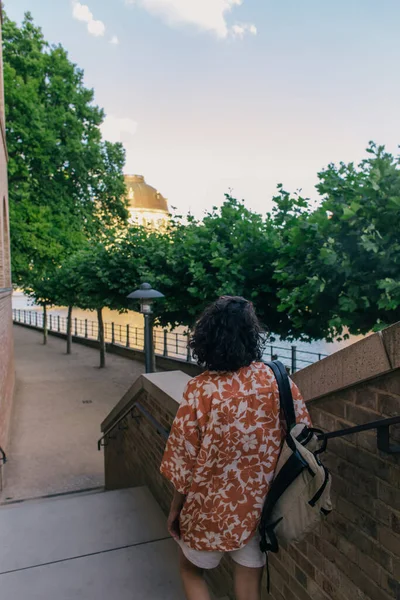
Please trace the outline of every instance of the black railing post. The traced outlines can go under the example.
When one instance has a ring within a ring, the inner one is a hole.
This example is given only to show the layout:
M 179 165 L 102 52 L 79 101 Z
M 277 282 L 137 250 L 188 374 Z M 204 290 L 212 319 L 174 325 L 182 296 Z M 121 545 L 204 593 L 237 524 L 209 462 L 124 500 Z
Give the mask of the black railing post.
M 274 357 L 273 347 L 271 344 L 270 349 L 271 362 L 272 361 L 274 360 L 273 356 Z
M 60 322 L 60 315 L 57 315 L 57 327 L 59 333 L 61 331 Z
M 31 322 L 31 314 L 32 314 L 30 310 L 29 312 L 29 325 L 33 324 Z
M 297 349 L 295 345 L 291 346 L 291 370 L 292 374 L 296 372 L 297 368 L 297 359 L 296 353 Z
M 179 352 L 179 344 L 178 333 L 176 333 L 175 336 L 175 341 L 176 353 L 178 356 Z
M 24 310 L 24 324 L 26 324 L 26 310 Z
M 74 321 L 74 334 L 76 338 L 78 334 L 77 325 L 77 319 L 75 316 Z
M 163 334 L 163 356 L 167 357 L 168 355 L 168 339 L 167 337 L 168 333 L 166 329 L 164 329 Z
M 111 324 L 111 343 L 114 344 L 115 344 L 115 326 L 113 321 Z
M 35 326 L 38 327 L 38 314 L 39 313 L 35 312 Z
M 145 326 L 144 331 L 144 340 L 145 362 L 145 372 L 150 373 L 154 371 L 154 342 L 152 333 L 152 328 L 151 315 L 148 314 L 144 314 L 144 322 Z
M 52 316 L 50 313 L 49 318 L 49 329 L 51 332 L 52 328 Z
M 190 341 L 190 333 L 188 333 L 187 336 L 187 354 L 186 358 L 187 362 L 191 362 L 191 356 Z
M 85 317 L 84 328 L 85 328 L 84 331 L 85 338 L 88 338 L 88 322 L 86 318 Z
M 126 347 L 129 348 L 130 346 L 130 337 L 129 324 L 127 324 L 126 327 Z
M 139 328 L 135 327 L 135 344 L 137 348 L 138 346 L 138 329 Z

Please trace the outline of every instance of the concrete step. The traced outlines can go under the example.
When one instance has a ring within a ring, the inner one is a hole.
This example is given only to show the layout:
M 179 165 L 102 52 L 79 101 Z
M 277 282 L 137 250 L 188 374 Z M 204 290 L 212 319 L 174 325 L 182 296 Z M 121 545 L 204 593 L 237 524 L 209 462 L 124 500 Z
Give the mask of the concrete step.
M 0 502 L 0 510 L 4 507 L 16 506 L 28 503 L 34 503 L 41 502 L 44 500 L 56 500 L 70 498 L 78 496 L 79 497 L 105 492 L 104 486 L 102 487 L 96 487 L 86 488 L 79 490 L 58 493 L 50 494 L 42 496 L 37 496 L 26 498 L 13 500 L 5 500 Z
M 17 600 L 98 600 L 114 598 L 121 600 L 183 600 L 184 596 L 180 585 L 176 555 L 176 545 L 169 537 L 166 529 L 165 518 L 150 492 L 145 488 L 131 489 L 28 502 L 0 508 L 0 538 L 2 542 L 2 551 L 0 555 L 0 581 L 1 597 Z

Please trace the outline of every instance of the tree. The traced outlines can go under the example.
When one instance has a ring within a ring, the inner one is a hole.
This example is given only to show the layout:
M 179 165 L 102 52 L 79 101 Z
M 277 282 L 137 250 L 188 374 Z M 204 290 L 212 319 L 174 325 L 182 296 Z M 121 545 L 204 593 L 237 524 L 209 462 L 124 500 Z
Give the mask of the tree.
M 108 244 L 98 242 L 90 245 L 71 256 L 60 271 L 60 276 L 63 270 L 67 275 L 70 294 L 67 301 L 72 302 L 74 297 L 74 305 L 86 310 L 94 310 L 97 314 L 100 351 L 100 368 L 104 368 L 106 364 L 105 354 L 106 350 L 103 316 L 103 307 L 120 311 L 127 300 L 118 290 L 113 290 L 110 280 L 110 273 L 113 269 L 112 262 L 112 253 Z
M 72 317 L 73 307 L 78 305 L 80 287 L 80 280 L 75 271 L 75 267 L 73 257 L 69 257 L 59 268 L 55 270 L 52 283 L 54 291 L 55 303 L 59 306 L 65 306 L 68 308 L 66 324 L 66 336 L 67 340 L 66 349 L 66 354 L 71 354 L 72 348 Z
M 320 173 L 317 188 L 322 197 L 321 204 L 312 210 L 306 200 L 300 197 L 292 197 L 281 188 L 276 200 L 275 222 L 279 237 L 275 276 L 281 287 L 279 292 L 280 302 L 279 310 L 290 315 L 290 326 L 286 333 L 291 337 L 306 339 L 335 339 L 348 331 L 352 334 L 364 334 L 384 327 L 400 319 L 400 162 L 382 147 L 371 143 L 367 151 L 370 155 L 357 167 L 353 164 L 330 165 Z
M 35 304 L 41 306 L 43 310 L 43 344 L 46 345 L 48 337 L 47 308 L 50 306 L 58 304 L 58 297 L 56 283 L 56 274 L 54 270 L 52 272 L 44 274 L 36 278 L 32 278 L 26 288 L 27 295 L 34 300 Z
M 187 226 L 180 222 L 174 224 L 170 236 L 169 252 L 161 252 L 157 255 L 161 261 L 160 284 L 166 296 L 165 311 L 161 315 L 162 323 L 193 325 L 196 318 L 208 303 L 225 294 L 241 295 L 253 300 L 262 318 L 267 316 L 271 321 L 272 311 L 268 308 L 276 302 L 276 295 L 272 278 L 273 271 L 272 267 L 274 247 L 272 242 L 274 234 L 270 222 L 258 214 L 248 210 L 243 203 L 227 195 L 223 205 L 207 213 L 200 223 L 190 217 Z
M 99 128 L 104 117 L 103 111 L 93 104 L 93 91 L 84 87 L 82 70 L 69 61 L 66 51 L 60 46 L 51 46 L 44 40 L 41 30 L 34 25 L 31 15 L 27 13 L 21 27 L 4 16 L 3 28 L 6 129 L 9 157 L 9 186 L 12 262 L 14 282 L 22 285 L 32 279 L 31 270 L 37 278 L 54 266 L 58 266 L 67 255 L 77 250 L 86 240 L 101 237 L 104 231 L 128 219 L 124 196 L 125 189 L 123 177 L 124 151 L 121 145 L 102 142 Z
M 224 204 L 206 214 L 202 221 L 198 221 L 189 215 L 185 220 L 179 217 L 173 218 L 166 232 L 160 232 L 131 227 L 113 250 L 115 265 L 112 276 L 118 289 L 123 284 L 127 294 L 144 279 L 165 294 L 165 300 L 157 306 L 157 322 L 164 326 L 184 325 L 192 327 L 196 318 L 206 305 L 220 295 L 227 294 L 243 295 L 252 298 L 262 318 L 266 317 L 269 327 L 276 329 L 284 318 L 276 309 L 278 302 L 276 292 L 277 284 L 273 281 L 274 242 L 274 232 L 271 222 L 248 210 L 243 204 L 227 195 Z M 273 321 L 276 316 L 278 323 Z

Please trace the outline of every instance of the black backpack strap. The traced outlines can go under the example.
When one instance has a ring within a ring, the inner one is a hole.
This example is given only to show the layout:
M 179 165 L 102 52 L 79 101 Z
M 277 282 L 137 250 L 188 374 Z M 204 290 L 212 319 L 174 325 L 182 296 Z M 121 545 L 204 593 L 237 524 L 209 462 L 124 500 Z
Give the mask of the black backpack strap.
M 259 526 L 260 542 L 260 550 L 267 555 L 267 586 L 268 594 L 270 591 L 270 581 L 268 559 L 268 552 L 276 553 L 279 549 L 279 545 L 275 531 L 276 527 L 282 519 L 280 519 L 275 522 L 271 522 L 271 514 L 276 503 L 282 494 L 301 473 L 307 466 L 307 464 L 297 450 L 295 443 L 290 434 L 290 430 L 296 425 L 296 417 L 291 389 L 290 382 L 285 366 L 279 361 L 267 362 L 266 365 L 272 369 L 278 385 L 280 401 L 280 406 L 283 412 L 285 418 L 287 429 L 287 433 L 286 440 L 293 453 L 293 454 L 282 468 L 272 483 L 263 507 L 261 518 Z
M 273 370 L 278 386 L 280 398 L 280 404 L 285 417 L 287 428 L 287 432 L 289 433 L 296 423 L 296 418 L 293 400 L 289 378 L 285 366 L 279 361 L 274 361 L 266 363 L 268 367 L 269 367 Z

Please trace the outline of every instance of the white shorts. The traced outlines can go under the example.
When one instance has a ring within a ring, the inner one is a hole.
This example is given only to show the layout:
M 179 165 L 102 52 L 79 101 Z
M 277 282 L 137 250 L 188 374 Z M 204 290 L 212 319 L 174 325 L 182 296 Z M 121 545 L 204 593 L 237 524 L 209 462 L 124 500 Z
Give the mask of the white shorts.
M 243 548 L 237 550 L 228 552 L 218 551 L 200 551 L 192 549 L 185 544 L 182 540 L 178 541 L 184 555 L 190 562 L 199 568 L 204 569 L 212 569 L 218 566 L 224 554 L 228 555 L 237 563 L 242 566 L 253 568 L 260 568 L 266 565 L 266 556 L 261 551 L 259 546 L 260 542 L 260 537 L 258 531 Z

